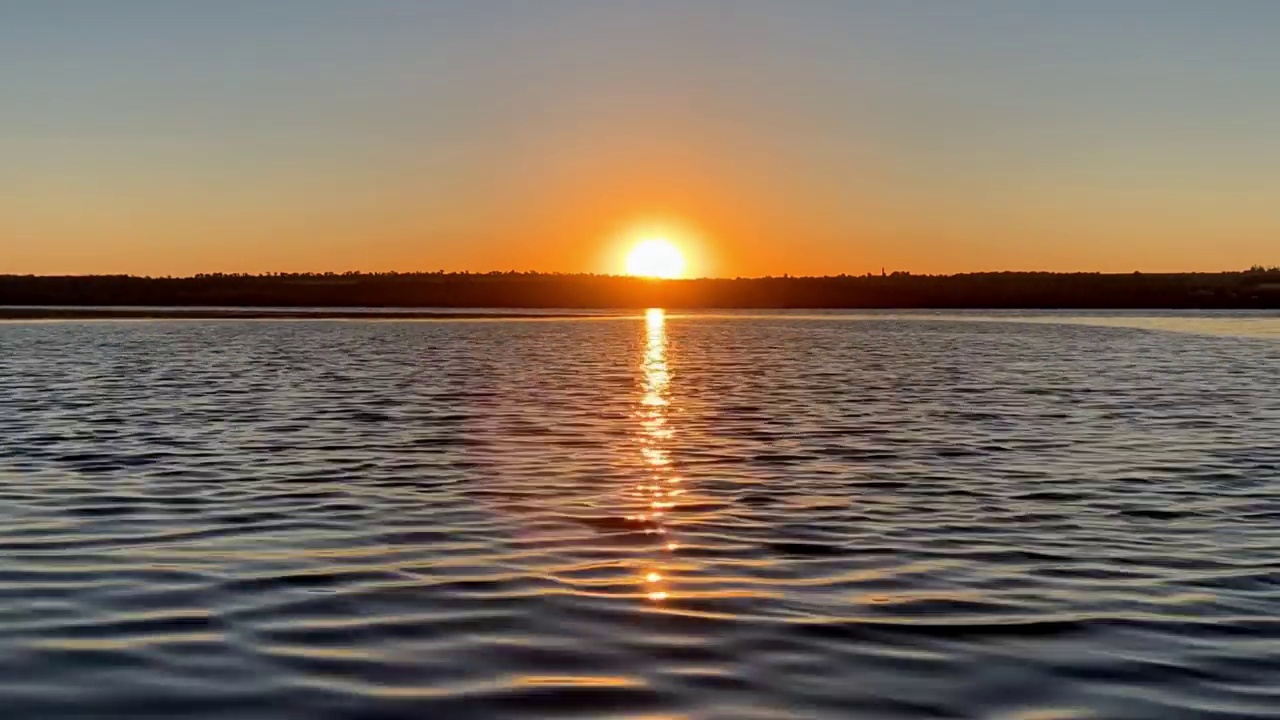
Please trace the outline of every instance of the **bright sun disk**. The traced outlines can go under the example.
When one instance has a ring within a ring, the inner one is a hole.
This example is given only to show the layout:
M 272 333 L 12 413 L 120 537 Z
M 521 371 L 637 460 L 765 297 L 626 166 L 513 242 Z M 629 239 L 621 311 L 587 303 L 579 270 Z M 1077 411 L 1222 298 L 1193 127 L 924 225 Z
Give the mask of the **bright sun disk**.
M 664 238 L 651 238 L 643 240 L 634 246 L 626 257 L 626 273 L 633 276 L 666 279 L 679 278 L 684 274 L 685 262 L 682 252 L 674 243 Z

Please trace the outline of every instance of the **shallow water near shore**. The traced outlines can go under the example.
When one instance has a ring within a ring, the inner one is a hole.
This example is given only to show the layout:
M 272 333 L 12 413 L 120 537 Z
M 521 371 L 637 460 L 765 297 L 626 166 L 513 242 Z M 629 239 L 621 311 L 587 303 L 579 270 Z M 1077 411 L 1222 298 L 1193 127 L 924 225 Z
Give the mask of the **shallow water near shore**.
M 714 314 L 650 312 L 640 317 L 474 321 L 181 320 L 0 323 L 0 698 L 12 718 L 1020 718 L 1280 718 L 1280 319 L 1263 314 Z

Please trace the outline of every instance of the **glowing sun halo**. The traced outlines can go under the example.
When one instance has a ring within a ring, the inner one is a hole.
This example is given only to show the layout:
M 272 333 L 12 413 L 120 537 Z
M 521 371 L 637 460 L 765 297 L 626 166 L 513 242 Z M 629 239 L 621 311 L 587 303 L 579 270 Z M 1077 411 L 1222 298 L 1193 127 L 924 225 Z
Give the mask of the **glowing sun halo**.
M 662 238 L 650 238 L 641 241 L 634 246 L 627 255 L 625 265 L 626 273 L 633 276 L 667 279 L 678 278 L 682 276 L 685 270 L 685 260 L 679 248 L 669 240 Z

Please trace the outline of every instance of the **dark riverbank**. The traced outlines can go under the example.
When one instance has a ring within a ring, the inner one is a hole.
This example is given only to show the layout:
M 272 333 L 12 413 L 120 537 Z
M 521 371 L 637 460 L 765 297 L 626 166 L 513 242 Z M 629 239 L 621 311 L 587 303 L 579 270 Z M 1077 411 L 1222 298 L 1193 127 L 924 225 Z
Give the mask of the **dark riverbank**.
M 201 275 L 187 278 L 147 278 L 127 276 L 0 276 L 0 306 L 84 306 L 284 308 L 429 308 L 617 309 L 655 307 L 678 309 L 930 308 L 945 309 L 1280 309 L 1280 269 L 1241 272 L 1172 274 L 1022 273 L 984 273 L 944 276 L 923 276 L 900 273 L 873 276 L 783 277 L 657 281 L 630 277 L 520 273 L 486 273 Z
M 397 320 L 416 319 L 446 320 L 469 319 L 554 319 L 598 316 L 592 313 L 507 312 L 475 312 L 391 310 L 349 310 L 329 308 L 304 309 L 230 308 L 188 308 L 158 307 L 154 308 L 112 307 L 0 307 L 0 320 L 43 320 L 56 319 L 73 320 L 96 319 L 341 319 L 364 320 L 393 319 Z

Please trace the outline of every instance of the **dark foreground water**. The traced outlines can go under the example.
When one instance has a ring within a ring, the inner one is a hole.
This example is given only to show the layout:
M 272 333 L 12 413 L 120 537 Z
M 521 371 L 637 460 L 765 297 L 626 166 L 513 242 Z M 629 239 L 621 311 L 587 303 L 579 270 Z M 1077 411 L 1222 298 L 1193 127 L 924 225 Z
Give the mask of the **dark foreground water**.
M 926 318 L 666 317 L 474 322 L 179 321 L 0 324 L 0 716 L 7 718 L 1005 718 L 1280 718 L 1280 320 L 1252 317 L 1245 338 L 1230 319 L 971 321 Z M 1211 335 L 1147 329 L 1171 324 Z

